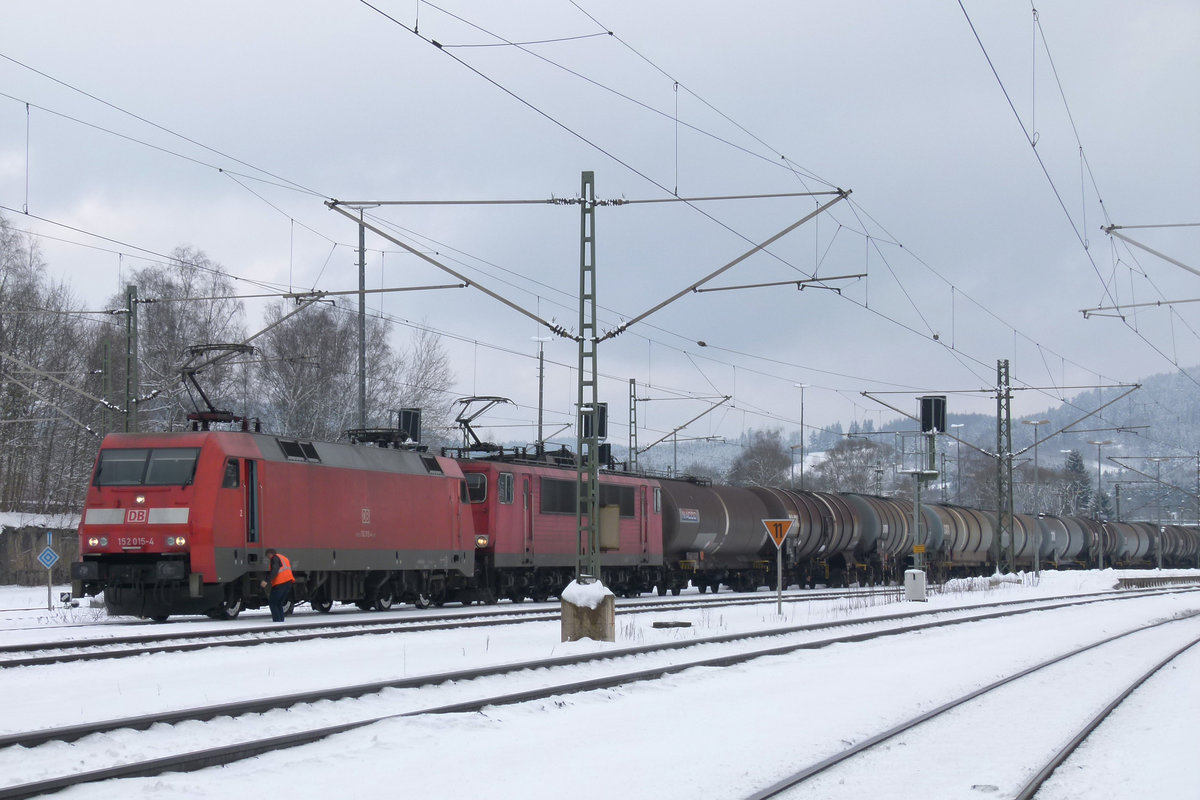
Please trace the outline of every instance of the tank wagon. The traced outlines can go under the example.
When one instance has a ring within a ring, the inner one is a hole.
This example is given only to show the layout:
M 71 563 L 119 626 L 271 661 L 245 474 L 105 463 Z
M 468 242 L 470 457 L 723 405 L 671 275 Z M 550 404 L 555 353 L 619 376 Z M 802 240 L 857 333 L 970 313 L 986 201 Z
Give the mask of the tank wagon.
M 298 600 L 328 612 L 336 601 L 380 610 L 402 601 L 422 607 L 439 603 L 541 600 L 557 595 L 575 575 L 578 543 L 575 457 L 568 452 L 494 454 L 481 458 L 451 451 L 438 456 L 412 449 L 306 441 L 258 433 L 204 431 L 109 435 L 102 443 L 79 527 L 82 560 L 71 566 L 76 594 L 103 594 L 110 612 L 162 619 L 172 614 L 205 613 L 225 620 L 267 603 L 258 581 L 265 575 L 264 549 L 272 546 L 291 558 Z M 794 531 L 783 544 L 784 580 L 790 585 L 896 582 L 914 558 L 913 505 L 909 499 L 767 487 L 717 487 L 700 480 L 669 479 L 605 470 L 599 477 L 600 578 L 619 595 L 679 593 L 683 588 L 752 590 L 774 584 L 776 551 L 762 520 L 792 518 Z M 1080 518 L 1017 514 L 1012 521 L 1017 567 L 1030 568 L 1035 554 L 1046 569 L 1095 565 L 1102 547 L 1106 566 L 1152 566 L 1161 547 L 1164 566 L 1193 566 L 1200 557 L 1200 535 L 1191 527 L 1099 522 Z M 994 551 L 1001 543 L 994 512 L 931 502 L 920 508 L 926 567 L 934 579 L 995 571 Z

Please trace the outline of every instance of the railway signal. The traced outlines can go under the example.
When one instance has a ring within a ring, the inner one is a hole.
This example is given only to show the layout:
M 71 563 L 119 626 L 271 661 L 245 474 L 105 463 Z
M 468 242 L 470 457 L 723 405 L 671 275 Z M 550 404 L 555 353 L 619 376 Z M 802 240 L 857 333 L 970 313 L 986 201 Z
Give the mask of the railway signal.
M 794 519 L 763 519 L 762 521 L 769 535 L 777 547 L 777 614 L 782 616 L 782 545 L 794 524 Z
M 51 596 L 52 590 L 52 568 L 57 563 L 60 558 L 59 554 L 52 548 L 52 532 L 47 529 L 46 536 L 46 546 L 39 554 L 36 559 L 47 569 L 47 610 L 52 610 Z

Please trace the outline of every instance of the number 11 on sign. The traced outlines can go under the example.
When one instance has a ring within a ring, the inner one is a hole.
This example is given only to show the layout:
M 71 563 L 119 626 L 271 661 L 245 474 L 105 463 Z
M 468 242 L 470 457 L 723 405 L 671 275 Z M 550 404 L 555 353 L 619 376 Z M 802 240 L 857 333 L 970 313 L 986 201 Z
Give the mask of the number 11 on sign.
M 762 519 L 764 526 L 777 547 L 777 614 L 782 616 L 782 545 L 793 526 L 794 520 L 790 519 Z

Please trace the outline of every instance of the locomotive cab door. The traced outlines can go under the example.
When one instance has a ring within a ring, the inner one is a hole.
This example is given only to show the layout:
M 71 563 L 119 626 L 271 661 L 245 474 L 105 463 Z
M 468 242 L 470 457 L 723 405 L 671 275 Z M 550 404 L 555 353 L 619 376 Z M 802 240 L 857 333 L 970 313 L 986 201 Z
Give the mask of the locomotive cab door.
M 221 489 L 212 521 L 213 541 L 212 556 L 215 560 L 216 572 L 214 576 L 201 567 L 197 570 L 206 574 L 205 582 L 226 582 L 243 574 L 249 566 L 252 570 L 261 558 L 257 552 L 260 539 L 260 500 L 257 464 L 253 460 L 231 456 L 225 459 L 220 485 Z M 197 551 L 192 551 L 193 566 L 197 564 Z
M 523 476 L 522 501 L 523 548 L 526 555 L 532 555 L 534 548 L 534 522 L 532 489 L 530 475 Z
M 251 459 L 245 459 L 245 468 L 244 495 L 246 515 L 245 523 L 246 541 L 247 545 L 256 545 L 259 541 L 259 521 L 260 515 L 259 490 L 257 476 L 257 462 Z
M 643 555 L 649 553 L 649 525 L 650 517 L 648 509 L 648 494 L 646 486 L 640 486 L 638 492 L 638 500 L 636 513 L 638 517 L 639 543 Z

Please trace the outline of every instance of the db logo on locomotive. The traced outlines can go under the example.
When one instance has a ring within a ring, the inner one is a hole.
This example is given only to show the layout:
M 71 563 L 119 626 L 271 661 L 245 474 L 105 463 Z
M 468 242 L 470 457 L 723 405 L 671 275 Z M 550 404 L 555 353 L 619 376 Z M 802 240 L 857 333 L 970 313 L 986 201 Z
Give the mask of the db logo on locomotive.
M 126 510 L 125 523 L 129 524 L 134 523 L 139 523 L 144 524 L 148 522 L 148 509 L 140 508 L 132 508 Z

